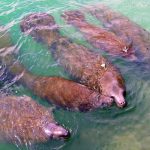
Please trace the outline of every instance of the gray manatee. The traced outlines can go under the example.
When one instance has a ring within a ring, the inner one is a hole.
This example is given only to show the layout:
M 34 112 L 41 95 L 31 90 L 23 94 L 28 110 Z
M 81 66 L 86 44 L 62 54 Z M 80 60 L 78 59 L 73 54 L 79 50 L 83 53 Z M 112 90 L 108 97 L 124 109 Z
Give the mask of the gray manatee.
M 20 97 L 14 96 L 8 96 L 0 94 L 0 136 L 2 139 L 16 143 L 22 144 L 36 142 L 45 142 L 52 138 L 54 139 L 65 138 L 69 136 L 69 131 L 67 130 L 63 127 L 59 125 L 58 124 L 54 119 L 52 113 L 46 108 L 40 105 L 29 97 L 27 96 L 18 96 Z
M 50 102 L 62 107 L 78 111 L 88 111 L 96 108 L 110 106 L 113 102 L 112 98 L 109 97 L 92 90 L 86 86 L 60 77 L 45 77 L 39 76 L 32 74 L 27 70 L 25 68 L 15 57 L 13 53 L 14 53 L 14 48 L 10 45 L 12 44 L 5 44 L 5 47 L 1 49 L 0 53 L 0 57 L 1 65 L 6 66 L 6 68 L 3 72 L 3 70 L 0 71 L 1 72 L 3 73 L 2 78 L 5 74 L 7 78 L 10 77 L 11 79 L 11 76 L 16 78 L 17 80 L 18 81 L 27 87 L 40 97 L 49 101 Z M 9 35 L 4 35 L 5 37 L 1 38 L 8 41 L 11 41 Z M 7 72 L 6 74 L 4 73 Z
M 79 83 L 80 83 L 101 94 L 114 99 L 118 107 L 122 108 L 126 106 L 125 93 L 125 84 L 122 76 L 118 69 L 105 58 L 98 53 L 95 53 L 86 47 L 83 46 L 75 43 L 70 39 L 65 37 L 60 34 L 58 25 L 55 22 L 53 16 L 50 15 L 45 13 L 33 13 L 23 18 L 23 19 L 20 25 L 21 29 L 25 34 L 30 35 L 36 40 L 46 44 L 49 48 L 52 55 L 58 62 L 58 63 L 66 69 L 70 74 L 72 76 L 78 79 Z
M 97 4 L 97 5 L 88 9 L 85 10 L 89 12 L 102 22 L 104 27 L 108 30 L 114 33 L 126 43 L 128 44 L 126 45 L 131 45 L 130 48 L 130 49 L 136 58 L 141 61 L 150 57 L 150 32 L 143 28 L 139 25 L 131 20 L 127 17 L 120 13 L 112 9 L 107 6 L 101 4 Z M 128 49 L 127 52 L 128 54 Z

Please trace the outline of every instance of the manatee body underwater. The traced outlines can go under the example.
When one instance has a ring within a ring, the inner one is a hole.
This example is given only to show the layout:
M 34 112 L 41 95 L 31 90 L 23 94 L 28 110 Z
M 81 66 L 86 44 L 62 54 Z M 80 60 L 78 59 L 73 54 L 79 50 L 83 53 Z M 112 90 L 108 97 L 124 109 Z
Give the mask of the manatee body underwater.
M 30 35 L 37 41 L 39 41 L 46 44 L 49 48 L 53 56 L 59 63 L 62 66 L 70 73 L 70 75 L 78 79 L 81 84 L 83 84 L 91 89 L 111 98 L 115 98 L 114 99 L 118 107 L 123 107 L 127 104 L 126 103 L 124 96 L 125 90 L 125 84 L 122 76 L 116 67 L 115 67 L 108 61 L 98 53 L 95 53 L 85 47 L 72 42 L 71 40 L 65 37 L 60 35 L 59 31 L 59 27 L 56 24 L 53 17 L 52 16 L 45 13 L 33 13 L 23 18 L 23 19 L 20 25 L 22 31 L 26 34 Z
M 137 58 L 137 60 L 142 61 L 149 58 L 150 56 L 150 33 L 139 25 L 132 21 L 127 17 L 118 12 L 117 12 L 113 10 L 107 6 L 100 4 L 96 5 L 98 6 L 91 7 L 88 9 L 87 7 L 86 11 L 89 12 L 99 20 L 102 22 L 104 27 L 115 34 L 129 45 L 130 43 L 131 45 L 130 49 L 131 48 L 133 53 Z
M 45 142 L 52 138 L 55 139 L 63 138 L 67 138 L 69 135 L 69 131 L 67 130 L 63 127 L 59 125 L 58 124 L 54 119 L 52 113 L 46 108 L 40 105 L 29 97 L 27 96 L 8 96 L 0 94 L 0 137 L 4 140 L 17 144 L 27 144 L 35 142 Z
M 13 47 L 11 39 L 9 35 L 9 33 L 8 35 L 4 29 L 4 26 L 1 25 L 0 28 L 0 53 L 4 52 L 7 48 L 8 51 Z M 3 64 L 1 58 L 0 60 L 0 87 L 3 87 L 5 82 L 8 81 L 6 82 L 11 82 L 11 79 L 14 78 L 10 75 L 8 75 L 6 69 L 7 69 L 5 64 Z
M 105 51 L 114 56 L 121 57 L 123 57 L 131 60 L 135 60 L 136 58 L 133 53 L 131 48 L 131 43 L 127 43 L 117 36 L 112 32 L 109 31 L 105 28 L 99 27 L 94 25 L 87 22 L 83 12 L 82 12 L 78 10 L 74 10 L 70 11 L 67 11 L 62 14 L 62 16 L 68 24 L 70 24 L 77 28 L 83 34 L 87 41 L 95 47 L 101 50 Z
M 88 111 L 96 108 L 110 106 L 113 102 L 112 98 L 109 97 L 101 94 L 95 91 L 94 91 L 83 85 L 60 77 L 45 77 L 39 76 L 32 74 L 28 71 L 25 68 L 15 57 L 13 53 L 13 51 L 9 51 L 10 48 L 7 49 L 7 48 L 0 52 L 0 58 L 2 65 L 6 65 L 6 69 L 3 71 L 6 71 L 6 76 L 19 78 L 18 79 L 18 81 L 27 87 L 35 93 L 35 94 L 44 99 L 46 99 L 50 102 L 62 107 L 73 110 L 80 111 Z M 10 39 L 10 36 L 6 36 L 9 37 Z

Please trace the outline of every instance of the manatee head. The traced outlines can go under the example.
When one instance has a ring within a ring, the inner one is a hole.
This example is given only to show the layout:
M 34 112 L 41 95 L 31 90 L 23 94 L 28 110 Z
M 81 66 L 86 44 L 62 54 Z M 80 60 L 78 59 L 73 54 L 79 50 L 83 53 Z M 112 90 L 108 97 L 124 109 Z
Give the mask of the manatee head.
M 67 22 L 71 24 L 72 23 L 83 21 L 85 20 L 84 14 L 82 12 L 75 10 L 73 11 L 68 11 L 63 13 L 62 16 Z
M 43 42 L 47 44 L 52 44 L 50 43 L 57 39 L 58 33 L 58 27 L 55 22 L 53 16 L 50 15 L 46 13 L 34 13 L 29 15 L 25 17 L 24 17 L 20 24 L 21 31 L 27 34 L 28 35 L 30 35 L 38 41 Z
M 123 78 L 122 77 L 120 74 L 116 74 L 116 72 L 112 71 L 106 71 L 102 78 L 101 78 L 100 82 L 102 89 L 102 93 L 105 95 L 109 96 L 113 98 L 118 107 L 122 108 L 126 106 L 127 103 L 125 99 L 125 91 L 126 91 Z

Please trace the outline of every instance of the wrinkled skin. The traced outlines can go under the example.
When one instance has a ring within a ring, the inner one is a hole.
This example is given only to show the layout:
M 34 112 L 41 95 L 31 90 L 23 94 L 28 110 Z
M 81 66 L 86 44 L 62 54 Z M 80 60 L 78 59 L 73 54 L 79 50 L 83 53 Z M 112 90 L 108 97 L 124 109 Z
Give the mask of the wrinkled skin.
M 122 39 L 117 36 L 112 32 L 108 31 L 105 29 L 101 27 L 96 27 L 96 26 L 89 23 L 86 20 L 83 13 L 79 11 L 66 11 L 62 16 L 66 21 L 68 23 L 74 26 L 80 31 L 82 32 L 84 36 L 88 41 L 89 42 L 95 47 L 102 50 L 109 52 L 109 54 L 117 56 L 121 56 L 127 58 L 131 60 L 136 59 L 136 57 L 132 54 L 131 43 L 125 43 Z
M 64 37 L 59 34 L 58 28 L 52 16 L 49 15 L 44 13 L 35 13 L 25 17 L 21 23 L 21 30 L 27 34 L 30 34 L 35 40 L 40 41 L 48 45 L 53 56 L 60 64 L 62 66 L 73 76 L 79 79 L 80 83 L 81 83 L 87 86 L 91 89 L 111 98 L 114 98 L 116 103 L 118 107 L 124 107 L 126 103 L 123 94 L 125 90 L 124 81 L 121 75 L 115 67 L 111 64 L 104 58 L 98 54 L 90 51 L 89 49 L 83 46 L 75 44 L 71 40 Z
M 95 7 L 91 8 L 89 8 L 89 12 L 92 14 L 102 22 L 105 28 L 114 33 L 123 40 L 127 43 L 130 44 L 131 42 L 131 48 L 134 54 L 138 59 L 138 60 L 142 60 L 141 61 L 150 57 L 150 33 L 137 24 L 132 21 L 128 18 L 120 13 L 114 11 L 105 5 L 100 4 Z
M 0 137 L 8 141 L 10 141 L 17 144 L 28 144 L 34 142 L 45 142 L 49 140 L 51 138 L 57 139 L 61 138 L 65 138 L 69 136 L 69 131 L 64 128 L 56 123 L 52 115 L 48 109 L 40 105 L 30 98 L 30 97 L 26 96 L 22 96 L 18 97 L 14 96 L 7 96 L 1 95 L 0 98 Z

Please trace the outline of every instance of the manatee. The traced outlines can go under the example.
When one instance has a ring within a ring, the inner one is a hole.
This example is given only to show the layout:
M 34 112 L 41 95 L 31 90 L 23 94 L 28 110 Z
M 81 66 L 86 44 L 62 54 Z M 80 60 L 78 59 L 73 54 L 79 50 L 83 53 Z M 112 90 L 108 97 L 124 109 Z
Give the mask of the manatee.
M 37 95 L 42 98 L 46 99 L 50 102 L 62 107 L 67 108 L 74 110 L 85 111 L 91 110 L 95 108 L 102 107 L 110 106 L 112 104 L 113 100 L 113 99 L 107 96 L 101 94 L 88 88 L 88 87 L 78 83 L 59 77 L 45 77 L 34 75 L 27 71 L 24 66 L 19 63 L 20 62 L 16 60 L 11 53 L 10 55 L 7 54 L 6 56 L 2 58 L 3 63 L 7 65 L 8 74 L 10 74 L 13 76 L 17 76 L 19 82 L 20 82 L 24 85 L 30 89 Z
M 68 23 L 74 26 L 80 31 L 82 32 L 84 36 L 87 40 L 90 43 L 95 47 L 101 50 L 108 52 L 112 55 L 126 58 L 132 60 L 134 59 L 135 60 L 136 58 L 133 53 L 131 47 L 130 49 L 131 45 L 130 43 L 126 43 L 119 37 L 114 34 L 114 33 L 107 30 L 106 29 L 106 28 L 99 27 L 87 22 L 84 15 L 85 14 L 80 11 L 76 10 L 72 11 L 68 11 L 63 13 L 62 16 L 65 20 Z
M 123 40 L 127 43 L 132 45 L 131 48 L 134 54 L 137 58 L 138 60 L 142 60 L 141 61 L 150 57 L 150 32 L 149 32 L 136 23 L 132 21 L 127 17 L 118 12 L 115 11 L 110 8 L 109 7 L 102 4 L 97 4 L 97 5 L 88 9 L 85 9 L 88 11 L 103 23 L 103 26 L 109 30 L 110 31 L 114 33 Z
M 36 102 L 29 97 L 27 96 L 14 96 L 12 95 L 8 96 L 0 94 L 0 138 L 4 140 L 14 142 L 12 143 L 25 144 L 35 142 L 45 142 L 49 140 L 50 139 L 63 139 L 69 137 L 69 131 L 57 123 L 54 119 L 52 114 L 48 109 L 41 105 Z
M 123 108 L 126 104 L 126 102 L 124 97 L 125 89 L 125 84 L 122 76 L 118 69 L 115 67 L 106 59 L 98 53 L 94 53 L 89 49 L 81 45 L 75 43 L 74 44 L 72 40 L 60 35 L 58 26 L 55 22 L 53 17 L 51 15 L 44 13 L 33 13 L 23 18 L 23 19 L 20 25 L 21 29 L 21 31 L 28 35 L 30 35 L 37 41 L 41 42 L 45 44 L 49 47 L 51 53 L 61 66 L 63 66 L 70 74 L 72 76 L 77 79 L 80 83 L 88 87 L 94 91 L 101 93 L 101 94 L 111 98 L 114 98 L 116 103 L 118 107 Z
M 13 78 L 16 78 L 16 80 L 24 85 L 34 92 L 35 94 L 44 99 L 46 99 L 50 102 L 55 104 L 58 106 L 73 110 L 82 111 L 87 111 L 100 107 L 104 107 L 112 105 L 113 99 L 109 97 L 92 90 L 89 88 L 81 84 L 59 77 L 45 77 L 39 76 L 32 74 L 28 71 L 25 68 L 15 57 L 12 51 L 10 53 L 9 49 L 11 48 L 7 48 L 0 52 L 0 56 L 1 64 L 6 66 L 6 69 L 1 70 L 4 72 L 2 76 L 2 77 L 7 76 L 5 77 L 9 76 L 10 80 Z
M 62 107 L 74 110 L 85 111 L 91 110 L 95 108 L 102 107 L 110 106 L 111 105 L 113 101 L 112 98 L 102 95 L 95 91 L 91 90 L 87 87 L 81 84 L 59 77 L 42 77 L 30 74 L 30 73 L 24 70 L 22 70 L 22 74 L 20 71 L 20 73 L 18 72 L 19 68 L 19 66 L 13 66 L 13 68 L 10 68 L 10 72 L 15 75 L 21 75 L 20 80 L 21 82 L 34 92 L 34 93 L 42 98 L 46 99 L 50 102 Z M 13 70 L 14 69 L 16 69 L 15 71 Z

